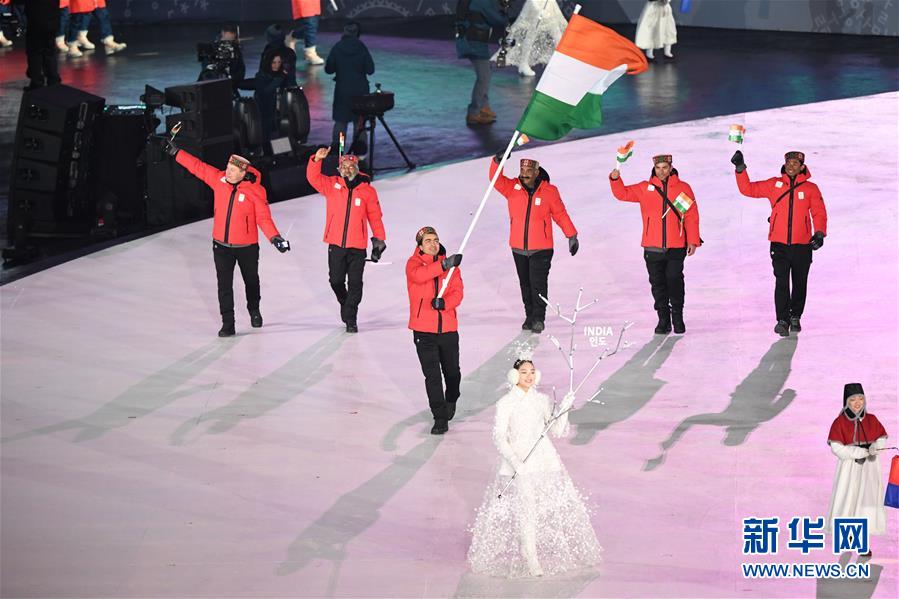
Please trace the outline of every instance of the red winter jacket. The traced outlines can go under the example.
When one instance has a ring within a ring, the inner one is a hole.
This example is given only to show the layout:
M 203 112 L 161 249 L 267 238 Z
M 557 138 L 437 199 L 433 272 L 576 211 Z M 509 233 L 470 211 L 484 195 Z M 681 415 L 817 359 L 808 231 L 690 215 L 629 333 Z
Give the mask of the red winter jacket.
M 90 13 L 99 8 L 106 8 L 106 0 L 70 0 L 69 4 L 70 14 Z
M 209 186 L 214 191 L 214 210 L 213 239 L 221 243 L 233 245 L 248 245 L 258 243 L 257 225 L 261 229 L 269 241 L 279 233 L 272 219 L 265 190 L 260 183 L 261 177 L 259 171 L 251 166 L 247 170 L 255 175 L 256 181 L 252 183 L 244 179 L 236 185 L 226 182 L 224 171 L 213 167 L 201 161 L 184 150 L 180 150 L 176 156 L 176 161 Z
M 382 220 L 382 213 L 375 188 L 367 182 L 367 177 L 361 173 L 348 186 L 344 178 L 337 176 L 325 176 L 321 173 L 322 161 L 316 162 L 313 155 L 309 161 L 307 167 L 307 178 L 312 187 L 326 197 L 326 222 L 323 241 L 330 244 L 349 248 L 366 249 L 368 245 L 368 227 L 370 223 L 373 236 L 386 242 L 386 234 Z
M 494 188 L 506 198 L 510 217 L 510 234 L 509 243 L 511 248 L 523 250 L 541 250 L 553 248 L 553 236 L 552 221 L 554 220 L 567 238 L 577 235 L 577 231 L 571 220 L 561 199 L 557 188 L 549 182 L 549 175 L 541 167 L 534 191 L 530 193 L 518 179 L 509 178 L 500 173 Z M 490 160 L 489 179 L 493 177 L 498 165 L 495 160 Z
M 683 248 L 690 244 L 697 246 L 701 245 L 698 208 L 694 193 L 689 185 L 678 178 L 677 171 L 673 169 L 665 183 L 661 182 L 655 175 L 637 184 L 626 186 L 621 179 L 610 179 L 612 193 L 619 201 L 639 202 L 643 222 L 642 247 L 669 248 Z M 669 207 L 661 196 L 656 190 L 656 186 L 666 193 L 670 202 L 675 203 L 676 198 L 682 193 L 694 201 L 683 215 L 683 226 L 678 217 L 679 213 Z M 664 223 L 661 216 L 668 210 Z
M 443 333 L 457 331 L 458 327 L 456 308 L 461 304 L 463 297 L 463 285 L 460 267 L 456 268 L 444 294 L 445 310 L 439 311 L 432 308 L 431 302 L 437 295 L 448 272 L 443 270 L 441 263 L 446 256 L 446 249 L 441 244 L 438 256 L 427 255 L 416 246 L 406 265 L 407 288 L 409 297 L 410 309 L 408 328 L 414 331 L 432 333 Z
M 747 170 L 736 174 L 736 180 L 740 193 L 749 197 L 767 198 L 772 208 L 769 220 L 769 241 L 787 244 L 809 244 L 814 231 L 819 231 L 826 236 L 827 217 L 825 205 L 819 189 L 815 184 L 809 181 L 811 175 L 807 168 L 795 177 L 795 186 L 791 192 L 790 178 L 785 174 L 762 181 L 750 182 Z
M 292 0 L 292 14 L 294 19 L 304 18 L 319 15 L 321 14 L 321 9 L 320 0 Z

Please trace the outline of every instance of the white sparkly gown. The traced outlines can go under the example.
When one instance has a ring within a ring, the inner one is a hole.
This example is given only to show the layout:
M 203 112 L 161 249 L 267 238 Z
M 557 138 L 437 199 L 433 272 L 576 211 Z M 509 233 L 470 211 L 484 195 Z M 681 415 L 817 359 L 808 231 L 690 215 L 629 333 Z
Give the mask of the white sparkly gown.
M 501 455 L 495 480 L 488 488 L 471 530 L 473 539 L 467 557 L 473 572 L 512 578 L 544 574 L 551 575 L 582 567 L 596 565 L 600 560 L 600 548 L 583 498 L 572 482 L 548 436 L 543 438 L 527 462 L 521 463 L 552 416 L 552 404 L 549 398 L 532 388 L 526 392 L 515 385 L 511 391 L 497 402 L 493 439 Z M 568 433 L 567 413 L 552 425 L 550 433 L 557 438 Z M 502 497 L 497 497 L 517 468 L 518 474 Z
M 672 9 L 670 5 L 670 0 L 649 0 L 645 5 L 638 19 L 635 38 L 635 45 L 644 50 L 651 50 L 677 44 L 677 31 Z
M 553 53 L 567 26 L 567 21 L 555 0 L 526 0 L 521 12 L 512 25 L 508 36 L 510 40 L 515 40 L 515 45 L 507 49 L 506 61 L 507 65 L 518 66 L 520 74 L 531 76 L 535 74 L 530 67 L 539 64 L 546 64 Z M 491 58 L 495 62 L 498 53 Z

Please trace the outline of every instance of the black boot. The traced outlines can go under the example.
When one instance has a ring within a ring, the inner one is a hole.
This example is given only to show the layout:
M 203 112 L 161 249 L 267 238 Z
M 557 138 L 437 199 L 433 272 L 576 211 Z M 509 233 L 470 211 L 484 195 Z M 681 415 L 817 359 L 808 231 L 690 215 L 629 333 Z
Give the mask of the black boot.
M 445 434 L 448 430 L 448 421 L 445 419 L 435 419 L 434 424 L 430 432 L 433 435 L 440 435 Z
M 456 402 L 447 402 L 446 406 L 447 420 L 452 420 L 456 412 Z
M 522 324 L 521 327 L 522 330 L 530 330 L 532 326 L 531 322 L 530 317 L 526 317 L 526 318 Z
M 545 326 L 544 321 L 540 320 L 532 322 L 531 327 L 531 331 L 538 334 L 543 333 Z
M 669 310 L 657 310 L 657 312 L 659 319 L 658 323 L 654 331 L 655 334 L 667 334 L 671 332 L 671 315 Z
M 790 329 L 798 333 L 802 330 L 801 328 L 800 317 L 796 316 L 790 317 Z
M 683 319 L 683 314 L 682 310 L 671 310 L 671 317 L 673 325 L 673 329 L 675 334 L 681 334 L 685 333 L 686 328 Z
M 347 321 L 346 324 L 346 332 L 349 333 L 358 333 L 358 329 L 356 321 Z
M 257 310 L 248 312 L 250 313 L 251 326 L 254 328 L 261 328 L 263 325 L 263 319 L 261 314 L 259 310 Z
M 788 322 L 783 320 L 779 320 L 774 328 L 774 332 L 778 334 L 783 337 L 788 337 L 789 333 L 790 327 Z
M 229 322 L 223 322 L 222 326 L 218 333 L 218 337 L 228 337 L 236 335 L 234 320 Z

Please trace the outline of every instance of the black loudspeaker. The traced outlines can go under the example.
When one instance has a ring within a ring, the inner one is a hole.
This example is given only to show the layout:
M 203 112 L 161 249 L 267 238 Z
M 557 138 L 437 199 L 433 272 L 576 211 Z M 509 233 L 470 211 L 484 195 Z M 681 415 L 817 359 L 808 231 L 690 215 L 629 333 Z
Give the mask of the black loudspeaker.
M 181 122 L 181 128 L 177 135 L 177 139 L 183 139 L 202 140 L 210 138 L 222 137 L 231 134 L 233 130 L 233 119 L 230 101 L 224 109 L 211 110 L 200 112 L 185 112 L 166 115 L 166 131 L 171 131 L 176 123 Z
M 113 228 L 119 225 L 136 225 L 145 223 L 145 208 L 146 160 L 144 153 L 148 136 L 158 121 L 143 108 L 110 106 L 104 111 L 97 144 L 97 180 L 96 191 L 100 204 L 100 213 L 103 217 L 105 226 Z
M 149 139 L 147 146 L 147 223 L 154 226 L 169 225 L 212 216 L 213 211 L 212 191 L 207 185 L 186 170 L 164 151 L 166 136 L 152 135 Z M 180 148 L 217 169 L 224 170 L 228 159 L 235 149 L 235 138 L 231 134 L 218 138 L 209 139 L 199 142 L 175 138 Z
M 245 97 L 235 102 L 234 109 L 234 122 L 241 154 L 248 157 L 262 154 L 262 136 L 261 121 L 257 103 L 253 97 Z
M 303 146 L 294 155 L 286 154 L 277 155 L 259 163 L 262 174 L 262 182 L 267 191 L 267 199 L 271 203 L 287 200 L 315 193 L 315 191 L 306 179 L 306 168 L 309 157 L 318 149 L 314 146 Z
M 280 128 L 290 140 L 295 154 L 301 145 L 307 142 L 310 131 L 310 114 L 308 102 L 301 87 L 290 87 L 280 91 L 278 99 L 278 105 L 280 120 Z
M 169 87 L 165 89 L 166 104 L 180 108 L 185 112 L 195 112 L 218 111 L 225 109 L 230 109 L 233 91 L 230 79 L 217 79 Z
M 16 246 L 23 245 L 30 236 L 69 236 L 89 233 L 96 219 L 96 200 L 91 190 L 95 179 L 92 170 L 96 132 L 105 102 L 102 98 L 62 84 L 37 89 L 24 94 L 20 108 L 10 180 L 8 235 Z

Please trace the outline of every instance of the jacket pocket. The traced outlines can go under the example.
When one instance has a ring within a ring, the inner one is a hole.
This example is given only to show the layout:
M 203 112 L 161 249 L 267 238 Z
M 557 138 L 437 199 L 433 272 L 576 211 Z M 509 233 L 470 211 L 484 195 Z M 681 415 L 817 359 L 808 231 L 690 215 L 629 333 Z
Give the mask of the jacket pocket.
M 650 218 L 646 217 L 644 224 L 644 236 L 648 238 L 649 237 L 650 229 Z
M 769 236 L 773 235 L 773 231 L 776 223 L 777 216 L 776 214 L 771 217 L 770 216 Z
M 329 233 L 334 219 L 334 215 L 332 214 L 327 223 L 325 233 L 325 234 L 326 239 Z
M 423 302 L 423 299 L 420 299 L 418 309 L 416 314 L 416 318 L 419 318 L 420 316 L 421 311 Z
M 247 234 L 251 233 L 250 232 L 249 218 L 247 215 L 245 218 L 246 230 Z

